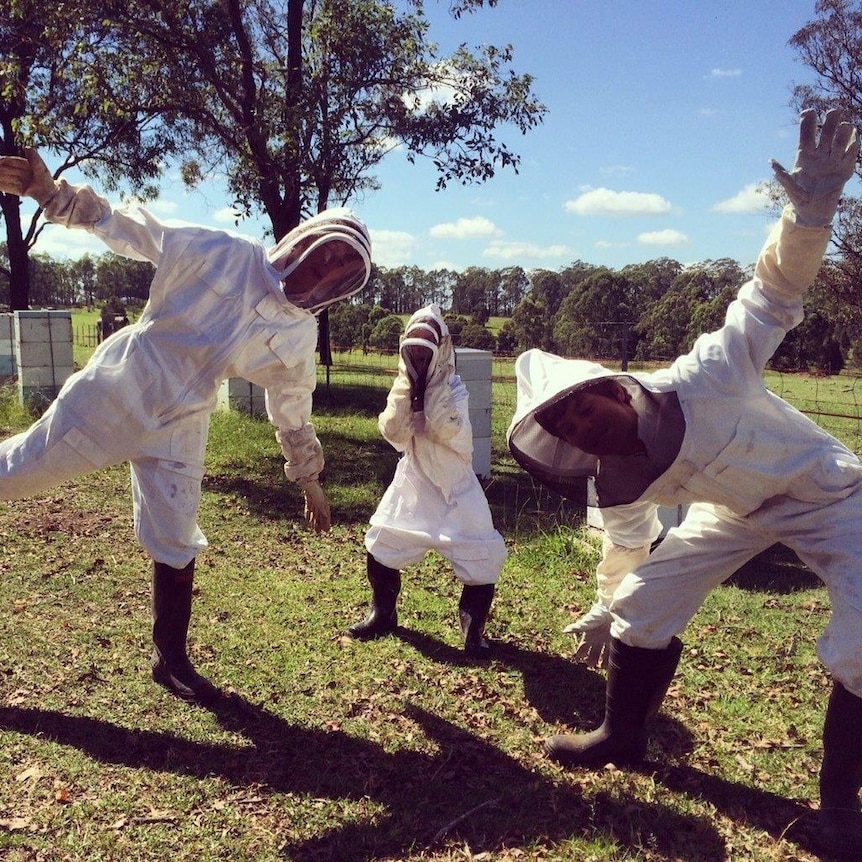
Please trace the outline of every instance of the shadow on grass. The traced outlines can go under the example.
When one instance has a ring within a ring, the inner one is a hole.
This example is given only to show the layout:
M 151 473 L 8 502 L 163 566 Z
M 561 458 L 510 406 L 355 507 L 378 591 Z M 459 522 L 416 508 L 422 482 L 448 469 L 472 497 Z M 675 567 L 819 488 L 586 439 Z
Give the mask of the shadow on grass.
M 707 802 L 732 821 L 762 830 L 775 838 L 783 838 L 820 859 L 832 859 L 831 855 L 820 855 L 818 850 L 816 812 L 805 803 L 705 773 L 687 765 L 659 766 L 651 771 L 656 781 L 675 793 L 684 794 L 691 798 Z
M 324 731 L 294 726 L 276 715 L 233 694 L 210 708 L 220 726 L 247 739 L 252 747 L 201 743 L 149 730 L 130 730 L 100 719 L 66 715 L 53 711 L 14 707 L 0 708 L 0 727 L 73 746 L 99 762 L 202 778 L 220 777 L 236 786 L 252 786 L 265 792 L 303 794 L 313 798 L 372 800 L 386 808 L 371 820 L 345 822 L 311 838 L 284 842 L 278 854 L 295 862 L 354 862 L 403 856 L 407 851 L 428 850 L 454 840 L 477 853 L 581 837 L 589 839 L 601 835 L 630 850 L 647 847 L 667 858 L 682 860 L 726 860 L 723 842 L 707 818 L 677 813 L 658 803 L 648 803 L 621 792 L 615 796 L 601 791 L 585 798 L 577 786 L 537 774 L 486 741 L 420 708 L 409 707 L 406 717 L 416 723 L 435 748 L 431 753 L 404 749 L 391 753 L 372 742 L 338 731 Z
M 776 544 L 765 550 L 739 569 L 727 582 L 747 591 L 786 594 L 808 590 L 823 585 L 821 580 L 806 566 L 801 562 L 795 553 L 784 545 Z
M 320 434 L 326 460 L 322 481 L 325 488 L 341 487 L 355 489 L 371 486 L 365 497 L 360 493 L 348 503 L 340 502 L 332 508 L 333 523 L 345 525 L 367 522 L 394 474 L 398 453 L 382 438 L 358 444 L 354 438 L 334 433 Z M 228 462 L 206 474 L 203 481 L 203 490 L 242 500 L 253 515 L 264 520 L 303 519 L 304 500 L 298 486 L 285 490 L 283 455 L 261 455 L 249 460 Z
M 492 653 L 488 663 L 466 657 L 463 651 L 427 634 L 399 626 L 393 635 L 433 661 L 457 666 L 486 665 L 493 667 L 502 665 L 514 669 L 522 676 L 525 698 L 543 720 L 549 723 L 563 723 L 577 730 L 591 729 L 601 723 L 604 714 L 606 682 L 605 676 L 565 657 L 525 648 L 509 641 L 491 641 Z
M 394 375 L 384 375 L 380 377 L 385 382 L 382 386 L 321 384 L 316 388 L 313 397 L 313 414 L 319 410 L 325 410 L 327 414 L 338 415 L 358 415 L 376 418 L 386 405 L 386 400 Z

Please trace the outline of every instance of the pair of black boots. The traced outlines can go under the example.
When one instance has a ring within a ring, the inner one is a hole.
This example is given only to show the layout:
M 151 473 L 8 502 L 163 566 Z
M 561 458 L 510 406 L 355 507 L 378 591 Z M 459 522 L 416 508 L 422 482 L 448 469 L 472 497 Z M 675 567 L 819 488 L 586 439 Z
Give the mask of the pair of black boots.
M 397 614 L 396 605 L 401 586 L 400 571 L 382 565 L 368 552 L 367 557 L 367 576 L 372 588 L 372 604 L 370 612 L 364 620 L 349 627 L 348 631 L 354 637 L 361 640 L 371 640 L 393 632 L 397 627 Z M 494 584 L 464 585 L 459 602 L 459 620 L 464 642 L 464 653 L 471 658 L 486 660 L 490 657 L 490 646 L 484 636 L 484 629 L 495 592 Z
M 647 744 L 647 724 L 659 709 L 677 668 L 682 648 L 681 642 L 675 637 L 665 649 L 644 649 L 629 646 L 612 637 L 609 659 L 604 722 L 597 730 L 585 734 L 552 736 L 545 743 L 546 754 L 566 766 L 598 767 L 611 763 L 621 766 L 635 763 L 643 759 Z M 823 850 L 843 859 L 862 860 L 862 816 L 860 812 L 859 791 L 862 786 L 862 699 L 852 694 L 836 681 L 833 685 L 824 725 L 822 766 L 820 776 L 819 842 Z

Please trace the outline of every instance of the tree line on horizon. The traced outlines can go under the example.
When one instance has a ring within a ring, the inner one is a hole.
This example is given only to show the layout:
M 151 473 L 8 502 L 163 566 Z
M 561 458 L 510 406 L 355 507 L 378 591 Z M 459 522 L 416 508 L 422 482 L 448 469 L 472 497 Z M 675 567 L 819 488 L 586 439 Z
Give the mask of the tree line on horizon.
M 405 317 L 431 302 L 441 306 L 457 346 L 490 350 L 509 357 L 536 346 L 562 355 L 617 361 L 669 362 L 690 348 L 699 334 L 720 327 L 728 305 L 753 269 L 728 258 L 684 265 L 668 257 L 614 269 L 576 261 L 560 270 L 470 267 L 460 272 L 446 269 L 426 271 L 412 265 L 388 268 L 375 265 L 368 286 L 354 298 L 330 308 L 329 337 L 333 349 L 396 350 Z M 848 364 L 862 369 L 862 302 L 847 303 L 848 290 L 837 287 L 845 276 L 841 266 L 827 260 L 807 296 L 805 321 L 788 335 L 771 364 L 781 370 L 813 370 L 835 374 Z M 132 307 L 146 304 L 154 267 L 109 253 L 62 261 L 40 253 L 30 257 L 33 305 L 44 307 L 102 306 L 117 299 Z M 9 284 L 2 276 L 5 246 L 0 242 L 0 303 Z M 492 330 L 487 325 L 491 317 L 504 320 Z

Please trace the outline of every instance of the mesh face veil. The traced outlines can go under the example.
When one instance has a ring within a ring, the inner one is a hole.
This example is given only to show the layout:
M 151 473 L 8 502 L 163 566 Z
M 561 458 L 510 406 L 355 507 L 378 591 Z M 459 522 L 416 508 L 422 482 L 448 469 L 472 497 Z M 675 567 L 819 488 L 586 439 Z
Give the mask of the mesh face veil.
M 334 208 L 322 212 L 302 223 L 283 237 L 268 253 L 268 260 L 278 273 L 287 299 L 293 304 L 316 314 L 328 306 L 358 292 L 368 281 L 371 271 L 371 242 L 366 226 L 348 208 Z
M 410 381 L 412 410 L 420 413 L 424 408 L 424 398 L 428 379 L 435 366 L 439 348 L 444 334 L 444 324 L 435 305 L 418 312 L 411 317 L 400 344 L 400 354 Z

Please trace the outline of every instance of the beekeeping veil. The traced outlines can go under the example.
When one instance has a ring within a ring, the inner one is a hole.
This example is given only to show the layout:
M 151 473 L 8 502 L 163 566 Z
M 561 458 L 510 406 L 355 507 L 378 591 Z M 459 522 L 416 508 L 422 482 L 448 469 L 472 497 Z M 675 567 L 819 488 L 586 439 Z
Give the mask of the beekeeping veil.
M 413 412 L 423 412 L 427 385 L 438 365 L 438 355 L 448 365 L 452 355 L 451 339 L 439 306 L 432 304 L 414 313 L 409 320 L 400 342 L 400 361 L 410 382 L 411 396 L 411 408 Z
M 577 497 L 582 487 L 581 479 L 596 472 L 598 458 L 549 433 L 537 418 L 537 413 L 561 401 L 573 392 L 591 385 L 602 379 L 613 377 L 632 394 L 641 391 L 641 385 L 629 375 L 612 372 L 599 364 L 583 360 L 567 359 L 536 349 L 532 349 L 520 355 L 516 362 L 517 397 L 516 410 L 507 432 L 507 440 L 510 451 L 519 465 L 539 481 L 566 497 Z
M 365 286 L 371 274 L 371 240 L 366 226 L 350 209 L 341 207 L 326 210 L 303 222 L 280 239 L 268 252 L 268 260 L 278 273 L 287 299 L 295 305 L 316 314 L 331 304 L 355 294 Z M 307 269 L 313 263 L 317 277 L 309 276 Z M 324 259 L 328 261 L 321 267 L 320 261 Z M 327 250 L 330 254 L 321 256 Z

